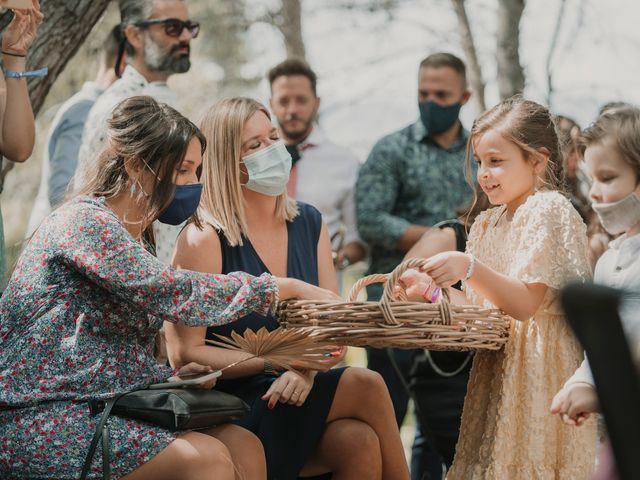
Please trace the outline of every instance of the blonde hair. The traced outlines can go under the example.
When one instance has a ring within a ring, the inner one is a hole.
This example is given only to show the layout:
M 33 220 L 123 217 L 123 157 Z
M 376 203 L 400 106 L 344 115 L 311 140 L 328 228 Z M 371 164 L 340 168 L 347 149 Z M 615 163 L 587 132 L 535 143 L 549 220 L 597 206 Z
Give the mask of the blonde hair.
M 206 221 L 223 233 L 228 243 L 232 246 L 243 245 L 242 237 L 248 235 L 244 198 L 242 192 L 240 176 L 241 171 L 240 166 L 242 158 L 242 137 L 245 124 L 256 112 L 262 112 L 271 120 L 268 110 L 260 103 L 252 99 L 244 97 L 235 97 L 221 100 L 208 109 L 200 121 L 200 129 L 208 140 L 209 147 L 204 152 L 202 174 L 203 192 L 198 216 L 193 222 L 202 229 L 202 222 Z M 295 200 L 289 197 L 285 192 L 277 197 L 275 214 L 278 220 L 290 221 L 298 215 L 298 209 Z
M 540 150 L 545 149 L 549 152 L 549 156 L 544 175 L 541 179 L 544 189 L 565 192 L 565 176 L 563 162 L 563 155 L 554 118 L 547 108 L 533 101 L 526 100 L 519 96 L 515 96 L 503 101 L 481 115 L 474 121 L 470 134 L 467 146 L 466 161 L 466 167 L 468 181 L 473 185 L 471 176 L 473 157 L 473 143 L 486 132 L 492 130 L 499 132 L 504 138 L 512 142 L 520 148 L 526 160 L 541 155 Z
M 605 110 L 594 123 L 585 130 L 578 139 L 578 153 L 583 156 L 586 149 L 591 145 L 602 142 L 606 138 L 611 138 L 625 162 L 632 166 L 636 175 L 636 182 L 640 184 L 640 109 L 630 106 L 620 106 Z

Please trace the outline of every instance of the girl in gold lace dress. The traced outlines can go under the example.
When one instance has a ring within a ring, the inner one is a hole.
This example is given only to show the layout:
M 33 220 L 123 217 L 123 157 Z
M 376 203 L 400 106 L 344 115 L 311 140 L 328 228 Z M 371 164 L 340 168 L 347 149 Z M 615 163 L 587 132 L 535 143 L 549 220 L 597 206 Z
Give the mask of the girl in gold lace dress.
M 452 290 L 453 302 L 500 308 L 513 317 L 509 340 L 503 351 L 477 353 L 471 373 L 454 463 L 448 475 L 448 480 L 491 479 L 510 480 L 587 479 L 594 464 L 595 426 L 590 424 L 578 429 L 568 427 L 549 413 L 549 405 L 555 393 L 580 362 L 582 353 L 563 316 L 558 299 L 558 290 L 568 281 L 589 279 L 590 273 L 587 252 L 586 227 L 568 199 L 558 192 L 562 184 L 562 160 L 554 123 L 548 110 L 533 102 L 515 98 L 504 101 L 477 119 L 471 131 L 468 156 L 477 160 L 477 180 L 492 204 L 498 206 L 482 213 L 471 227 L 466 253 L 447 252 L 431 257 L 423 269 L 439 287 L 448 287 L 460 280 L 464 281 L 465 293 Z M 425 291 L 425 283 L 412 285 L 407 291 Z

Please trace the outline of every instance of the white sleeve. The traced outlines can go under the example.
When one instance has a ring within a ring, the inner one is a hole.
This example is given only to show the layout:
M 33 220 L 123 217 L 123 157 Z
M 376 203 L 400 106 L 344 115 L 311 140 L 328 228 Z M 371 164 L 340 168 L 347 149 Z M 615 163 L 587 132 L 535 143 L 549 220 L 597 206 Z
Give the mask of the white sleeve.
M 585 357 L 582 363 L 570 378 L 566 382 L 563 389 L 570 389 L 578 384 L 588 384 L 595 387 L 595 383 L 592 376 L 588 360 L 585 354 Z
M 364 245 L 364 241 L 360 238 L 357 227 L 355 195 L 356 184 L 359 167 L 359 161 L 354 157 L 352 158 L 345 158 L 345 161 L 349 161 L 352 163 L 353 167 L 349 173 L 352 180 L 350 190 L 344 199 L 341 208 L 342 221 L 343 221 L 345 229 L 345 235 L 344 244 L 346 245 L 352 242 L 356 241 Z

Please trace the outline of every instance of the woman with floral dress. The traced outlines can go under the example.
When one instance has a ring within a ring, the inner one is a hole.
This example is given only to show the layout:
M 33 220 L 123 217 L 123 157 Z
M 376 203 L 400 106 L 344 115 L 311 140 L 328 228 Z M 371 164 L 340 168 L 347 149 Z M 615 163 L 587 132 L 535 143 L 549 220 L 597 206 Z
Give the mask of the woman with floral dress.
M 243 274 L 212 275 L 171 268 L 161 263 L 144 247 L 152 244 L 151 224 L 155 219 L 175 221 L 179 217 L 188 217 L 197 207 L 201 189 L 198 178 L 205 140 L 198 128 L 174 110 L 147 97 L 135 97 L 118 104 L 109 123 L 109 140 L 90 182 L 80 194 L 55 211 L 42 224 L 23 251 L 0 303 L 0 478 L 78 478 L 99 415 L 90 415 L 87 400 L 105 399 L 164 380 L 172 374 L 170 368 L 155 363 L 153 356 L 154 337 L 164 320 L 194 326 L 222 325 L 254 311 L 265 314 L 279 297 L 334 298 L 334 294 L 296 280 Z M 235 468 L 249 478 L 264 477 L 264 457 L 258 439 L 239 427 L 228 425 L 206 431 L 173 433 L 153 425 L 113 416 L 110 420 L 111 470 L 114 477 L 132 479 L 232 479 Z M 102 469 L 101 448 L 97 449 L 89 477 L 99 479 Z M 183 373 L 204 368 L 194 364 L 183 367 Z

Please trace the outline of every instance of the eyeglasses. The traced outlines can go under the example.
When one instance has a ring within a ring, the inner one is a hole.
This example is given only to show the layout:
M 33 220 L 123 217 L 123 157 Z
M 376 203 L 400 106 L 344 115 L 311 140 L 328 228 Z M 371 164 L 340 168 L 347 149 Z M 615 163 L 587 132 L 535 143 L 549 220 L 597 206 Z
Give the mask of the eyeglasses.
M 166 35 L 173 37 L 179 37 L 185 28 L 189 30 L 192 38 L 196 38 L 198 36 L 200 29 L 200 23 L 189 21 L 191 20 L 184 21 L 174 18 L 170 18 L 168 19 L 155 19 L 138 21 L 134 23 L 135 26 L 141 28 L 146 28 L 153 25 L 163 25 Z

